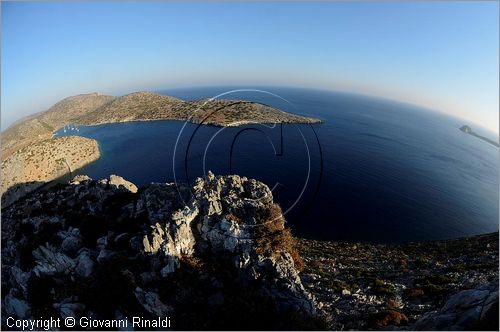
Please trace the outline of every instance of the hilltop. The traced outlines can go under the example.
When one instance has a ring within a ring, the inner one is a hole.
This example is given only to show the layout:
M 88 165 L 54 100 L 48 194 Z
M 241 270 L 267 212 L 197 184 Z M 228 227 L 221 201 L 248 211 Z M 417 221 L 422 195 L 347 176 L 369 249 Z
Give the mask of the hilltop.
M 185 101 L 172 97 L 146 92 L 137 92 L 119 97 L 115 97 L 96 93 L 79 95 L 66 98 L 57 103 L 48 110 L 31 116 L 19 121 L 2 133 L 2 160 L 23 147 L 34 142 L 51 137 L 53 132 L 69 124 L 95 125 L 107 123 L 134 121 L 169 120 L 179 120 L 221 126 L 240 125 L 246 123 L 319 123 L 318 119 L 304 117 L 284 112 L 268 106 L 248 101 L 210 100 Z
M 300 260 L 289 229 L 285 228 L 285 220 L 268 187 L 258 181 L 235 175 L 222 177 L 210 173 L 204 178 L 198 178 L 193 186 L 170 184 L 153 184 L 139 189 L 118 175 L 97 181 L 80 175 L 68 184 L 62 184 L 31 195 L 2 210 L 2 318 L 33 319 L 40 317 L 91 317 L 96 319 L 125 320 L 129 317 L 140 316 L 152 319 L 169 316 L 175 330 L 262 329 L 313 329 L 324 328 L 315 300 L 302 284 L 299 275 Z M 2 331 L 7 323 L 2 319 Z

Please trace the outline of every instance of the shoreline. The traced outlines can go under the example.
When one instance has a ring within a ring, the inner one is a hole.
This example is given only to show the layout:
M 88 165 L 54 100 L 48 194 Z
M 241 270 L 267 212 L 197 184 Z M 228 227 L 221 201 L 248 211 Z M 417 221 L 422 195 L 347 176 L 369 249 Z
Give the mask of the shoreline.
M 446 240 L 413 242 L 399 245 L 374 244 L 355 242 L 325 241 L 298 239 L 299 251 L 305 262 L 301 277 L 304 286 L 324 305 L 323 309 L 335 319 L 330 323 L 333 330 L 350 329 L 358 330 L 395 328 L 412 330 L 414 325 L 427 323 L 419 320 L 426 315 L 436 315 L 450 297 L 462 291 L 479 289 L 486 284 L 498 284 L 499 265 L 498 260 L 498 243 L 499 235 L 495 232 Z M 459 318 L 464 312 L 456 312 Z
M 290 125 L 294 124 L 299 125 L 314 125 L 326 123 L 320 119 L 314 118 L 315 122 L 292 122 L 294 121 L 286 122 L 264 122 L 236 121 L 239 123 L 237 125 L 229 124 L 218 124 L 214 123 L 206 122 L 201 123 L 188 120 L 180 119 L 129 119 L 117 121 L 107 122 L 103 122 L 92 124 L 84 124 L 76 122 L 72 123 L 77 126 L 84 127 L 92 127 L 97 126 L 108 125 L 112 124 L 131 123 L 138 122 L 136 123 L 149 122 L 158 122 L 163 121 L 182 122 L 191 124 L 196 125 L 200 125 L 213 127 L 220 128 L 235 128 L 241 126 L 254 124 L 261 125 L 277 125 L 279 124 Z M 58 131 L 64 128 L 64 126 L 54 130 L 52 133 L 52 137 L 54 137 Z M 77 135 L 71 135 L 74 136 L 79 136 Z M 65 135 L 61 135 L 60 137 Z

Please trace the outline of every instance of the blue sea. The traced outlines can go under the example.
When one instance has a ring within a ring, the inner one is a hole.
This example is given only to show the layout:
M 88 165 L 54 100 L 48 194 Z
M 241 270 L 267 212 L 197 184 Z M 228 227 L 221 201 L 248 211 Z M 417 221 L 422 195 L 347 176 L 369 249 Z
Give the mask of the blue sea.
M 352 94 L 313 90 L 271 87 L 230 92 L 218 98 L 243 99 L 267 104 L 291 113 L 320 118 L 324 123 L 312 125 L 301 124 L 267 125 L 257 124 L 231 128 L 224 128 L 173 121 L 135 122 L 79 127 L 79 131 L 59 131 L 57 135 L 79 135 L 96 139 L 100 144 L 102 158 L 79 171 L 96 179 L 118 174 L 140 186 L 153 182 L 193 182 L 196 177 L 211 171 L 217 174 L 238 174 L 263 181 L 272 188 L 275 199 L 286 213 L 286 218 L 295 235 L 316 239 L 365 241 L 387 243 L 452 238 L 497 231 L 499 223 L 499 151 L 497 147 L 458 130 L 461 125 L 469 123 L 476 132 L 498 141 L 498 135 L 463 120 L 408 104 Z M 212 97 L 233 90 L 230 88 L 215 87 L 163 91 L 159 92 L 187 100 Z

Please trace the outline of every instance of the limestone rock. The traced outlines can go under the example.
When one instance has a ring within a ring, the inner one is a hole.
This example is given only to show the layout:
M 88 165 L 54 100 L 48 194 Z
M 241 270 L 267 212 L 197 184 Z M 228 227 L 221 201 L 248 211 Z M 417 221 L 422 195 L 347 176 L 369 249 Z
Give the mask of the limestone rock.
M 87 181 L 91 181 L 92 180 L 89 176 L 85 175 L 77 175 L 73 177 L 73 178 L 70 182 L 70 184 L 77 185 L 78 185 L 83 182 Z
M 133 193 L 136 193 L 138 189 L 133 183 L 126 180 L 119 176 L 115 175 L 110 175 L 109 182 L 107 182 L 111 185 L 118 187 L 123 187 L 129 191 Z
M 88 250 L 86 250 L 81 252 L 77 258 L 77 265 L 75 270 L 78 275 L 83 278 L 88 278 L 92 273 L 94 266 L 94 262 L 92 259 Z
M 415 323 L 414 330 L 462 330 L 481 329 L 481 326 L 490 326 L 495 323 L 490 320 L 496 320 L 496 325 L 498 328 L 498 278 L 487 284 L 482 285 L 475 289 L 464 290 L 450 297 L 443 307 L 438 311 L 426 313 L 422 318 Z M 489 312 L 496 304 L 495 312 L 493 316 Z
M 161 302 L 158 295 L 154 292 L 144 292 L 141 288 L 137 288 L 134 293 L 139 302 L 144 308 L 144 309 L 150 313 L 154 316 L 159 317 L 166 317 L 173 313 L 173 309 L 167 306 Z

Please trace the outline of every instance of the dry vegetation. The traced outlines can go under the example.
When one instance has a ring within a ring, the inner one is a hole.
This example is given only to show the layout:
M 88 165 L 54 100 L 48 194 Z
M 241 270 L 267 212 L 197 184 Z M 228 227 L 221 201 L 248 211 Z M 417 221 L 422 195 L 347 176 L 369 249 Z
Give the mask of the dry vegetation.
M 77 121 L 82 124 L 97 124 L 130 121 L 163 120 L 187 120 L 192 122 L 223 126 L 239 125 L 245 123 L 313 123 L 320 122 L 316 119 L 303 117 L 283 112 L 274 108 L 252 102 L 224 100 L 202 100 L 187 102 L 176 98 L 145 92 L 138 92 L 117 98 L 83 117 Z
M 18 190 L 32 190 L 44 183 L 51 181 L 61 176 L 84 166 L 89 163 L 98 159 L 100 155 L 98 146 L 95 140 L 75 136 L 71 137 L 50 138 L 27 146 L 17 151 L 3 160 L 1 166 L 2 170 L 1 191 L 2 194 L 12 187 L 17 185 Z M 20 187 L 19 184 L 30 183 L 29 187 Z
M 441 308 L 447 299 L 461 290 L 470 289 L 491 281 L 498 277 L 498 232 L 489 234 L 452 240 L 419 242 L 396 245 L 308 240 L 299 239 L 299 249 L 306 266 L 302 275 L 304 286 L 315 295 L 318 300 L 325 304 L 324 309 L 336 317 L 334 324 L 331 328 L 335 330 L 361 330 L 382 328 L 392 325 L 412 324 L 427 312 Z

